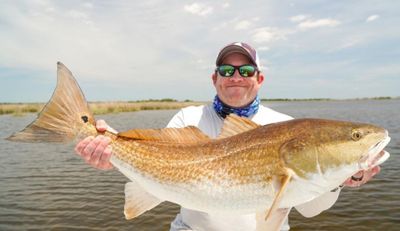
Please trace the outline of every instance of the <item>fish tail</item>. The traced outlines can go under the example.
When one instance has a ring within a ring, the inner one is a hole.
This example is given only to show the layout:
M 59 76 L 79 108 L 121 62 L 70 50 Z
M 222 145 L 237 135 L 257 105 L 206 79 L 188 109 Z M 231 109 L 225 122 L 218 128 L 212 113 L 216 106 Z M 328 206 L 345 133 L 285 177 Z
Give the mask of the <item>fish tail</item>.
M 57 85 L 51 98 L 33 122 L 21 131 L 14 134 L 7 138 L 7 140 L 21 142 L 55 142 L 64 143 L 74 140 L 84 126 L 89 124 L 94 125 L 95 121 L 93 115 L 90 110 L 87 102 L 80 88 L 72 74 L 61 62 L 57 62 Z

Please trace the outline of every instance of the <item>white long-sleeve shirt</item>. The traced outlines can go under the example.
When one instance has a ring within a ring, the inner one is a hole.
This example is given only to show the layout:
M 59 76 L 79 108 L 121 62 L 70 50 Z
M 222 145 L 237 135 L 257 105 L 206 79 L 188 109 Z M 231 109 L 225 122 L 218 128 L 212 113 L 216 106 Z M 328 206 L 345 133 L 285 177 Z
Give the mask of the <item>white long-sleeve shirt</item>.
M 256 229 L 256 221 L 255 214 L 233 215 L 212 215 L 202 212 L 188 209 L 182 207 L 180 212 L 172 223 L 170 231 L 186 230 L 205 231 L 250 231 Z M 170 121 L 167 126 L 178 128 L 185 127 L 190 125 L 198 127 L 204 133 L 212 138 L 216 138 L 219 134 L 223 124 L 223 120 L 215 111 L 212 105 L 204 105 L 202 106 L 192 106 L 181 109 Z M 334 192 L 329 192 L 307 203 L 297 206 L 296 208 L 304 217 L 312 217 L 329 208 L 335 203 L 341 190 L 337 190 Z M 260 105 L 258 112 L 249 119 L 258 124 L 263 125 L 293 119 L 292 117 L 275 111 L 264 106 Z M 286 219 L 280 230 L 289 230 L 288 218 Z

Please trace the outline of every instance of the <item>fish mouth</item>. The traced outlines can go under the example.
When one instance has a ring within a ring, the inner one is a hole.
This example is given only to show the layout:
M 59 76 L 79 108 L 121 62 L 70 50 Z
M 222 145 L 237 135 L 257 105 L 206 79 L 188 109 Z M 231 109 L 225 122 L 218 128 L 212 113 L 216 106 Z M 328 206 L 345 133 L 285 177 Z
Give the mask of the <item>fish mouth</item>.
M 385 138 L 382 140 L 378 142 L 370 148 L 366 154 L 362 157 L 359 163 L 360 163 L 360 168 L 365 170 L 379 165 L 386 161 L 390 156 L 390 155 L 387 151 L 383 150 L 387 145 L 390 141 L 392 139 L 388 136 L 388 132 L 386 130 Z

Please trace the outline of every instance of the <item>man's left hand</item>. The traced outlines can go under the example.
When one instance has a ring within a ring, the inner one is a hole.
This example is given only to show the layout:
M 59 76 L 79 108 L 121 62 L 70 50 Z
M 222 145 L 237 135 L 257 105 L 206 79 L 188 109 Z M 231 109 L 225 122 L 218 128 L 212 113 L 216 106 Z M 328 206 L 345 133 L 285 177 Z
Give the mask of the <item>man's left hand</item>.
M 354 175 L 348 179 L 343 183 L 344 186 L 353 187 L 358 187 L 368 182 L 372 177 L 380 172 L 380 168 L 379 166 L 375 166 L 375 167 L 365 170 L 361 170 Z

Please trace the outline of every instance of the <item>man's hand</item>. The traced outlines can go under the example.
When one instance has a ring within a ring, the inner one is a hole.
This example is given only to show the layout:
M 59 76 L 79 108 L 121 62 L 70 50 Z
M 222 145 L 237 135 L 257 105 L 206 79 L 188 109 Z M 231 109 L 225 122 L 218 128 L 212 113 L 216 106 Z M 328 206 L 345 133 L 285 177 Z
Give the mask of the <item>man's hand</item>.
M 105 170 L 114 168 L 109 161 L 112 153 L 111 146 L 109 146 L 110 138 L 102 135 L 95 136 L 97 137 L 89 136 L 82 140 L 77 144 L 75 148 L 75 152 L 83 158 L 87 163 L 96 168 Z M 104 120 L 97 120 L 96 123 L 96 129 L 101 132 L 108 130 L 114 130 L 110 128 Z
M 343 185 L 345 186 L 352 187 L 358 187 L 368 182 L 372 177 L 380 172 L 380 168 L 378 165 L 367 170 L 362 170 L 357 173 L 345 181 Z

